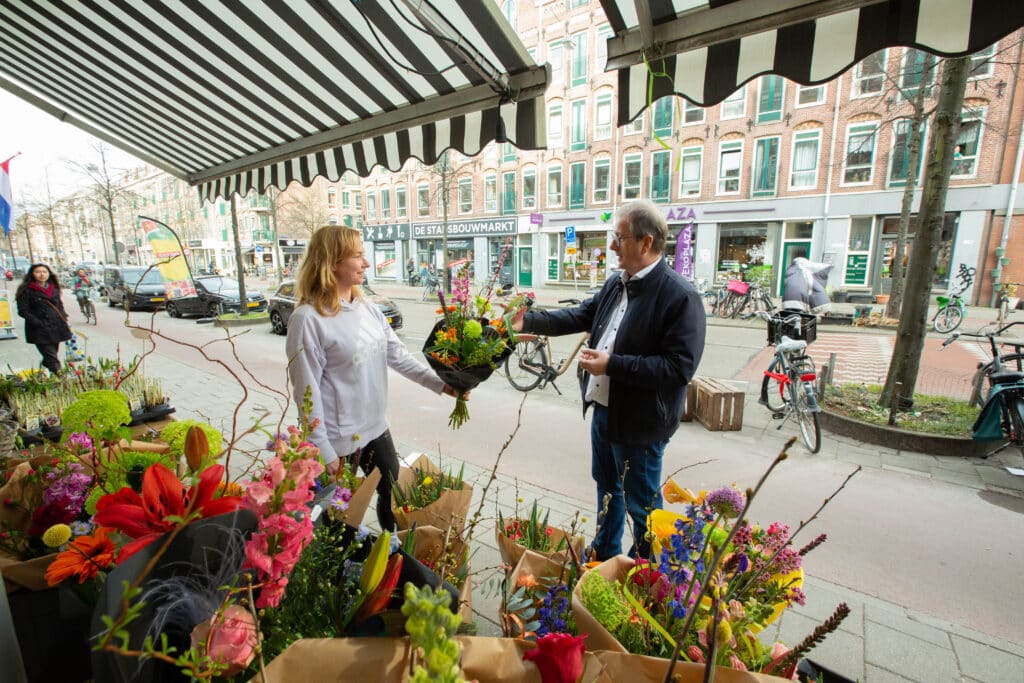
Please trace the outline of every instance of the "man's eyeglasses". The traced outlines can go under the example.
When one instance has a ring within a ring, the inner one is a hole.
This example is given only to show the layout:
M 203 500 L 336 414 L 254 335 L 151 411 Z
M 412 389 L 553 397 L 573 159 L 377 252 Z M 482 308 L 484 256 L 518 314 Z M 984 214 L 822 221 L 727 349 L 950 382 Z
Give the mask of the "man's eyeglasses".
M 613 233 L 612 238 L 612 242 L 618 245 L 622 244 L 623 240 L 630 239 L 635 239 L 635 236 L 631 234 L 625 234 Z

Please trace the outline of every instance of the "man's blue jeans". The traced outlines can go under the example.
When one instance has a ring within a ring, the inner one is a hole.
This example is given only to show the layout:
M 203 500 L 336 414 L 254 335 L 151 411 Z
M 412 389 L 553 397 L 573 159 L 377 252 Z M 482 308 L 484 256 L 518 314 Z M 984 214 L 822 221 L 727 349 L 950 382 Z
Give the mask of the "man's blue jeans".
M 662 458 L 667 441 L 640 445 L 614 443 L 607 439 L 608 409 L 594 404 L 591 429 L 592 451 L 592 474 L 597 486 L 599 516 L 606 496 L 610 496 L 603 519 L 599 517 L 599 528 L 592 547 L 601 561 L 622 553 L 621 541 L 627 510 L 633 523 L 633 545 L 629 555 L 647 557 L 650 552 L 650 544 L 646 537 L 646 520 L 649 511 L 663 506 L 660 488 Z

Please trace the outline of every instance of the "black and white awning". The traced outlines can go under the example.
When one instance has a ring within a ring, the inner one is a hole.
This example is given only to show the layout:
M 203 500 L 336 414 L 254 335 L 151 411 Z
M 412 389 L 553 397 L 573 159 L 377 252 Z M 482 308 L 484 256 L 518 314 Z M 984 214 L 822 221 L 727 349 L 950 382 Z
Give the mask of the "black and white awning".
M 72 124 L 196 185 L 205 199 L 286 185 L 295 179 L 308 186 L 319 175 L 335 180 L 347 170 L 366 176 L 378 164 L 397 171 L 411 156 L 432 164 L 448 147 L 473 156 L 502 130 L 510 143 L 526 150 L 546 145 L 543 93 L 547 83 L 547 69 L 536 66 L 494 2 L 487 0 L 146 0 L 95 1 L 7 0 L 0 2 L 0 86 Z
M 946 57 L 970 54 L 988 46 L 1024 25 L 1024 1 L 1012 0 L 601 0 L 615 36 L 608 43 L 608 70 L 619 69 L 619 126 L 633 119 L 655 100 L 675 92 L 696 104 L 708 106 L 719 103 L 751 79 L 771 72 L 806 85 L 829 81 L 870 54 L 892 46 L 916 47 Z

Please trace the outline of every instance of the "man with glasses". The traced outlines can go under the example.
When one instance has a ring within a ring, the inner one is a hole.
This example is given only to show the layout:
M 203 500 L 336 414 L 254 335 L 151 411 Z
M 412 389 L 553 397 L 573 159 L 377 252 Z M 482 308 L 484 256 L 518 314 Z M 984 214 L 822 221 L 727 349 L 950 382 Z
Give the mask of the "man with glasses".
M 546 335 L 562 335 L 590 331 L 588 347 L 582 350 L 579 365 L 584 411 L 593 406 L 591 431 L 592 475 L 597 486 L 599 525 L 591 550 L 599 561 L 621 554 L 626 512 L 633 522 L 631 556 L 650 557 L 650 543 L 646 537 L 647 511 L 661 507 L 661 466 L 664 449 L 681 421 L 684 392 L 701 359 L 705 343 L 706 321 L 700 297 L 692 286 L 668 266 L 663 256 L 668 234 L 667 224 L 659 209 L 648 200 L 627 203 L 617 211 L 611 249 L 617 253 L 621 275 L 609 279 L 598 294 L 574 308 L 523 313 L 512 323 L 515 330 Z

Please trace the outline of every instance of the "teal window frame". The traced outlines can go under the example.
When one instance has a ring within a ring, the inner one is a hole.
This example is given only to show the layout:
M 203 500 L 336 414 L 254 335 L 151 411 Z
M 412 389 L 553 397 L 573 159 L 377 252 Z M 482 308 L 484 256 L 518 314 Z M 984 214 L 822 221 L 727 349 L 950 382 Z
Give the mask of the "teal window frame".
M 510 142 L 502 143 L 502 162 L 515 162 L 517 157 L 515 146 Z
M 593 181 L 593 203 L 606 203 L 610 200 L 611 172 L 611 159 L 607 157 L 595 159 L 593 163 L 594 172 Z M 599 169 L 604 177 L 604 183 L 599 182 Z
M 496 174 L 491 173 L 485 175 L 483 180 L 484 194 L 484 213 L 498 213 L 498 187 Z
M 681 152 L 680 175 L 680 196 L 684 198 L 691 197 L 699 197 L 701 193 L 702 176 L 703 166 L 703 146 L 690 146 L 682 148 Z M 697 172 L 695 178 L 687 174 L 688 169 L 693 169 L 692 161 L 695 157 L 697 161 L 696 168 Z
M 651 154 L 651 165 L 652 170 L 649 187 L 650 199 L 656 203 L 667 203 L 671 197 L 671 152 L 667 150 L 659 150 Z
M 586 131 L 586 99 L 573 100 L 570 104 L 570 151 L 582 151 L 586 149 L 587 142 Z
M 511 215 L 516 214 L 517 210 L 516 197 L 516 171 L 509 171 L 502 174 L 502 194 L 501 211 L 502 215 Z
M 674 96 L 670 95 L 659 99 L 654 102 L 652 110 L 652 128 L 655 134 L 659 137 L 666 137 L 671 135 L 673 126 L 674 102 Z
M 380 199 L 379 206 L 381 218 L 383 220 L 389 220 L 391 215 L 390 208 L 390 189 L 380 189 Z
M 767 75 L 761 77 L 759 81 L 759 91 L 757 119 L 758 123 L 776 122 L 782 120 L 782 114 L 785 86 L 785 82 L 782 77 L 775 75 Z
M 938 67 L 938 58 L 929 52 L 913 48 L 906 48 L 901 64 L 899 79 L 901 94 L 907 100 L 915 98 L 919 87 L 929 88 L 935 83 Z M 928 96 L 927 90 L 924 95 Z
M 779 161 L 779 150 L 781 143 L 781 138 L 777 136 L 758 138 L 755 142 L 753 176 L 751 188 L 752 197 L 772 197 L 777 194 Z
M 789 190 L 801 190 L 812 189 L 817 186 L 820 161 L 822 133 L 821 129 L 795 132 L 790 167 Z M 800 167 L 799 162 L 801 148 L 811 144 L 812 142 L 814 146 L 813 160 L 815 165 L 809 167 Z M 813 172 L 813 181 L 804 184 L 802 176 L 800 184 L 796 182 L 797 175 L 805 176 Z
M 575 162 L 570 164 L 569 169 L 569 209 L 575 209 L 585 208 L 586 203 L 586 162 Z
M 570 81 L 571 86 L 583 85 L 587 83 L 588 75 L 588 42 L 586 31 L 572 35 L 573 44 Z
M 905 118 L 896 121 L 893 125 L 893 146 L 888 181 L 889 187 L 905 187 L 909 171 L 909 145 L 913 120 Z M 917 176 L 919 180 L 925 154 L 923 142 L 927 131 L 927 123 L 923 121 L 921 145 L 918 163 Z

